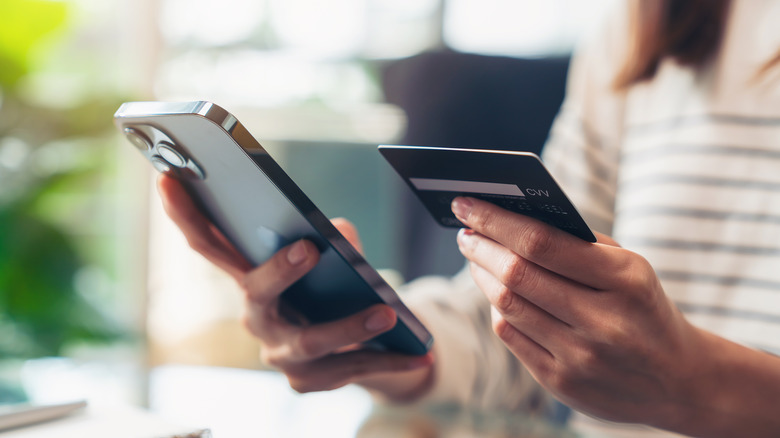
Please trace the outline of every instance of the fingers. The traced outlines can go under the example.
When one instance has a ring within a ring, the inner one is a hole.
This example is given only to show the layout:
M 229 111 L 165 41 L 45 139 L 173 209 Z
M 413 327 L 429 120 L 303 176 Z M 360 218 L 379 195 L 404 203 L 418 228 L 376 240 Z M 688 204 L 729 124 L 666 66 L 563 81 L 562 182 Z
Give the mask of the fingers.
M 594 232 L 595 237 L 596 235 L 597 241 L 598 243 L 616 247 L 621 247 L 620 244 L 609 236 L 599 232 Z
M 493 329 L 496 334 L 505 344 L 509 349 L 526 367 L 533 376 L 546 375 L 554 366 L 555 358 L 549 351 L 527 336 L 504 319 L 504 316 L 496 308 L 491 308 L 491 313 Z
M 333 389 L 374 376 L 386 373 L 398 373 L 423 368 L 431 365 L 433 361 L 431 353 L 423 356 L 411 356 L 368 350 L 357 350 L 344 353 L 326 356 L 318 360 L 305 363 L 284 370 L 291 387 L 299 392 L 323 391 Z
M 279 295 L 307 273 L 316 265 L 319 259 L 319 251 L 312 242 L 305 240 L 300 240 L 283 248 L 276 253 L 267 261 L 242 277 L 241 284 L 247 295 L 248 301 L 255 305 L 267 305 L 278 299 Z
M 158 188 L 166 213 L 181 230 L 191 247 L 234 278 L 238 279 L 252 267 L 247 260 L 241 255 L 236 250 L 198 209 L 185 189 L 178 181 L 162 174 L 158 179 Z
M 158 187 L 166 212 L 181 230 L 193 248 L 239 281 L 244 289 L 247 301 L 245 323 L 247 327 L 261 342 L 263 359 L 268 363 L 281 369 L 288 377 L 292 386 L 301 392 L 336 388 L 365 378 L 377 378 L 382 382 L 384 374 L 430 368 L 432 355 L 412 356 L 361 349 L 360 345 L 395 326 L 397 321 L 394 311 L 387 305 L 377 305 L 338 321 L 314 325 L 294 325 L 284 318 L 280 310 L 280 295 L 313 268 L 319 260 L 319 251 L 312 242 L 301 240 L 281 249 L 262 265 L 252 269 L 250 265 L 198 209 L 183 186 L 173 178 L 163 176 L 158 179 Z M 336 219 L 333 223 L 358 251 L 363 250 L 355 227 L 344 219 Z
M 528 304 L 570 325 L 583 326 L 594 308 L 596 302 L 591 294 L 582 293 L 591 290 L 534 264 L 494 241 L 469 230 L 462 230 L 458 235 L 458 246 L 463 255 L 479 268 L 476 272 L 485 285 L 483 289 L 494 304 L 506 314 L 526 310 L 522 303 L 527 300 Z M 494 291 L 492 297 L 487 291 Z
M 269 345 L 265 355 L 265 360 L 273 366 L 283 368 L 292 364 L 308 362 L 327 356 L 337 351 L 341 351 L 348 347 L 363 343 L 392 328 L 396 322 L 396 315 L 390 307 L 385 305 L 376 305 L 358 313 L 336 321 L 309 326 L 294 326 L 282 341 L 276 345 Z
M 276 342 L 265 343 L 261 352 L 264 362 L 282 371 L 288 378 L 292 387 L 301 392 L 316 391 L 334 389 L 355 382 L 373 378 L 380 378 L 385 373 L 394 373 L 413 370 L 432 364 L 432 355 L 414 356 L 360 349 L 361 344 L 392 328 L 396 322 L 396 315 L 389 306 L 380 304 L 343 319 L 333 322 L 303 327 L 279 324 L 264 333 L 266 337 L 277 335 Z
M 472 263 L 471 268 L 472 277 L 491 303 L 493 308 L 497 311 L 502 320 L 527 337 L 552 356 L 556 355 L 557 348 L 561 343 L 565 343 L 574 335 L 571 327 L 504 286 L 490 273 L 481 267 Z M 495 333 L 502 335 L 513 335 L 513 333 L 501 333 L 509 328 L 494 324 Z M 498 322 L 494 316 L 494 322 Z
M 361 242 L 359 236 L 357 229 L 351 222 L 343 218 L 336 218 L 331 221 L 333 224 L 339 231 L 350 243 L 356 249 L 363 255 L 363 247 Z
M 610 245 L 613 241 L 605 236 L 600 236 L 609 244 L 591 244 L 563 231 L 526 216 L 510 212 L 490 203 L 471 198 L 458 197 L 453 200 L 452 208 L 457 217 L 471 229 L 500 243 L 522 257 L 553 272 L 596 289 L 608 289 L 615 282 L 616 273 L 627 272 L 630 261 L 624 252 Z
M 393 328 L 396 323 L 396 314 L 389 306 L 380 304 L 371 307 L 356 314 L 337 321 L 302 328 L 294 343 L 300 359 L 307 360 L 325 356 L 346 346 L 363 343 Z

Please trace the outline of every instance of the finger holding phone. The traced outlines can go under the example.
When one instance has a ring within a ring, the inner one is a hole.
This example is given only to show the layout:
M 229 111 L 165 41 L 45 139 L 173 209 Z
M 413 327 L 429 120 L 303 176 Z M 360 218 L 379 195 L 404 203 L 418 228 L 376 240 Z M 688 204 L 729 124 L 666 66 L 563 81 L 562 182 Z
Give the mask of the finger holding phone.
M 312 242 L 300 240 L 283 248 L 260 266 L 253 268 L 197 208 L 183 186 L 174 178 L 162 174 L 157 182 L 166 212 L 181 230 L 194 249 L 234 278 L 241 287 L 246 301 L 244 321 L 246 327 L 261 342 L 261 355 L 264 362 L 284 373 L 295 390 L 305 392 L 334 389 L 350 383 L 359 383 L 392 399 L 403 400 L 411 398 L 425 388 L 430 379 L 433 355 L 411 356 L 362 348 L 361 344 L 394 327 L 396 323 L 396 315 L 392 308 L 383 304 L 378 304 L 342 319 L 314 325 L 299 321 L 291 322 L 285 313 L 280 296 L 288 287 L 312 269 L 319 260 L 319 251 Z M 334 225 L 356 248 L 360 249 L 360 243 L 354 226 L 345 220 L 335 220 Z

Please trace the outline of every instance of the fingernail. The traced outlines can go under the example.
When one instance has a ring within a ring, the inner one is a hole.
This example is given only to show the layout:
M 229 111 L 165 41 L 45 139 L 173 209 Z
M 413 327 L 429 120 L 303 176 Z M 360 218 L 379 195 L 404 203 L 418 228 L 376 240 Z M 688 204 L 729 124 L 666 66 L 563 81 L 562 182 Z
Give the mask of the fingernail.
M 307 249 L 305 244 L 301 239 L 292 245 L 289 249 L 287 255 L 288 262 L 293 265 L 297 265 L 303 263 L 307 258 Z
M 461 197 L 457 197 L 452 201 L 451 208 L 456 217 L 460 220 L 465 223 L 468 217 L 473 206 L 472 201 L 467 198 Z
M 369 331 L 375 332 L 376 331 L 380 331 L 388 329 L 392 326 L 392 320 L 385 312 L 381 311 L 377 311 L 367 318 L 365 322 L 365 328 Z
M 463 228 L 458 231 L 457 238 L 458 245 L 462 247 L 470 245 L 474 241 L 469 237 L 474 235 L 475 233 L 472 229 Z

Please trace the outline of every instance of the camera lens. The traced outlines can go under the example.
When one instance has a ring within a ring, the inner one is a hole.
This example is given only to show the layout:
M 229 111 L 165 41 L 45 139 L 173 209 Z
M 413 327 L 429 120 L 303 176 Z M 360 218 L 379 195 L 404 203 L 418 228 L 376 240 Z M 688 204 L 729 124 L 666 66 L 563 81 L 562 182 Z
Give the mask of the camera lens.
M 157 146 L 157 151 L 161 157 L 171 165 L 177 167 L 181 168 L 186 166 L 187 162 L 183 155 L 175 149 L 174 149 L 173 145 L 167 142 L 160 142 Z
M 173 169 L 169 163 L 160 156 L 153 156 L 150 160 L 152 164 L 160 173 L 169 174 L 173 172 Z
M 150 140 L 143 133 L 138 130 L 134 128 L 126 127 L 128 128 L 124 128 L 124 132 L 129 141 L 138 149 L 143 152 L 147 152 L 152 148 L 152 144 Z

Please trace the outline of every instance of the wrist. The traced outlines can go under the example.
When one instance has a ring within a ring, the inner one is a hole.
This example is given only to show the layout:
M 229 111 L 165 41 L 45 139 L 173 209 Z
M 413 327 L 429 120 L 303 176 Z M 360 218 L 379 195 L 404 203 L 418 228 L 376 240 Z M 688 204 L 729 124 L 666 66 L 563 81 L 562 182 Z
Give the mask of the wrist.
M 371 392 L 373 396 L 385 402 L 398 403 L 413 403 L 428 394 L 433 386 L 435 369 L 433 362 L 425 366 L 408 371 L 394 372 L 383 375 L 370 377 L 355 383 L 357 383 Z
M 780 398 L 780 358 L 741 345 L 700 329 L 695 329 L 698 341 L 692 366 L 688 366 L 688 376 L 680 385 L 681 390 L 676 399 L 674 413 L 667 424 L 659 424 L 663 428 L 693 436 L 721 437 L 748 436 L 758 437 L 775 436 L 780 427 L 780 420 L 774 411 Z
M 727 397 L 724 401 L 724 393 L 728 392 L 722 379 L 726 365 L 722 363 L 726 340 L 704 330 L 691 326 L 694 341 L 688 345 L 695 346 L 683 360 L 687 359 L 683 367 L 685 371 L 679 376 L 678 385 L 679 391 L 675 394 L 672 411 L 668 418 L 669 424 L 661 424 L 662 428 L 697 436 L 701 435 L 701 431 L 715 418 L 726 409 Z

